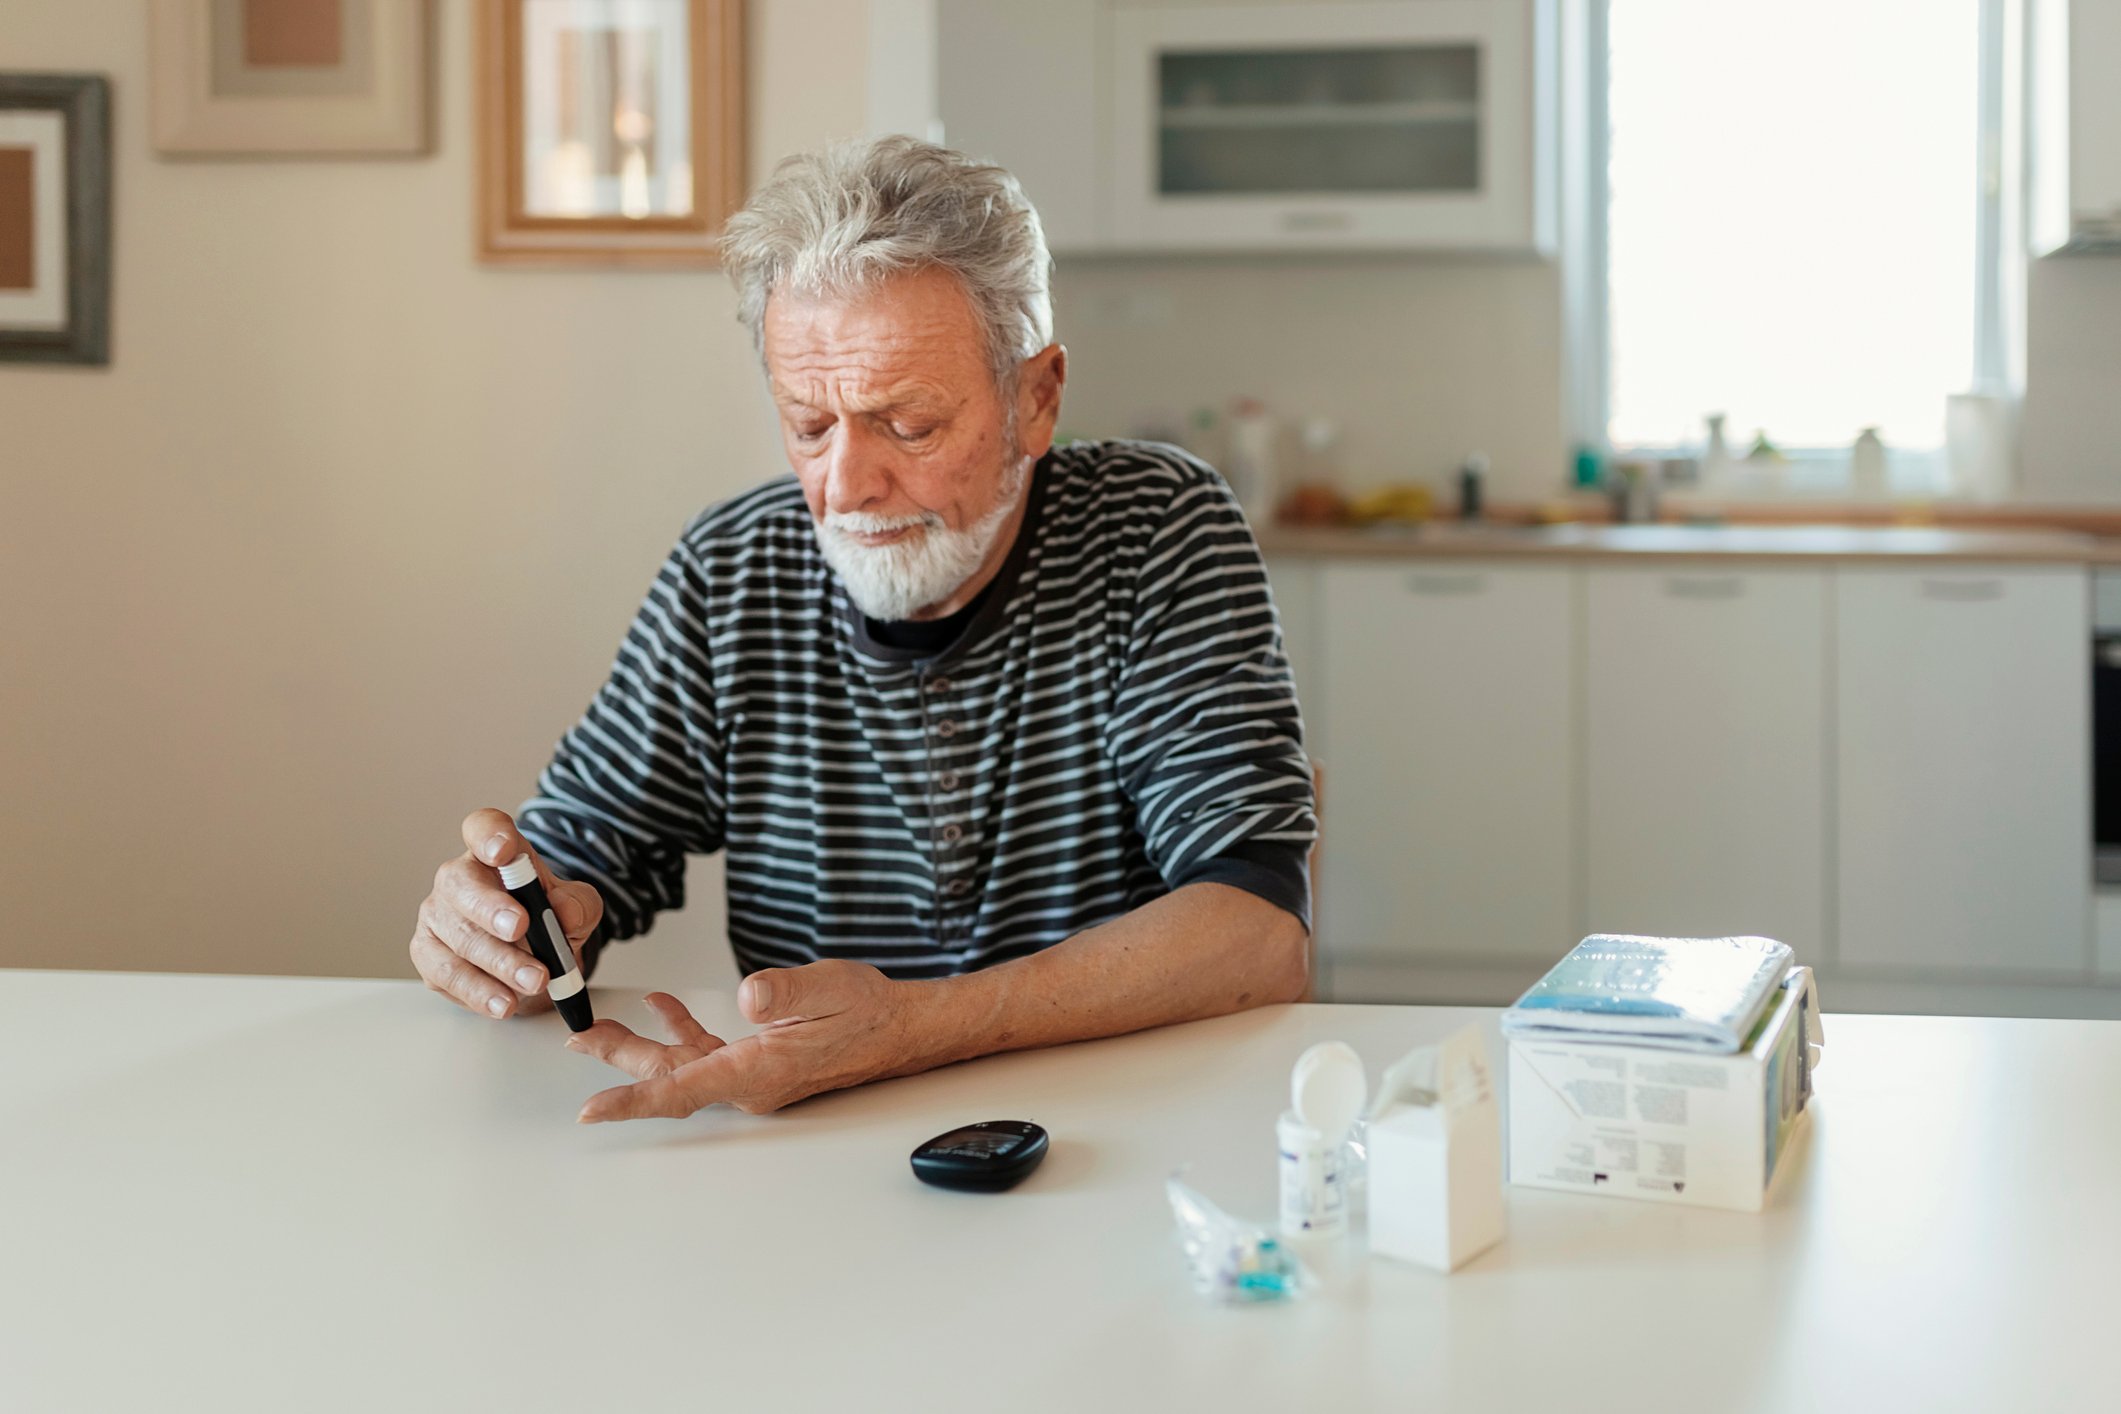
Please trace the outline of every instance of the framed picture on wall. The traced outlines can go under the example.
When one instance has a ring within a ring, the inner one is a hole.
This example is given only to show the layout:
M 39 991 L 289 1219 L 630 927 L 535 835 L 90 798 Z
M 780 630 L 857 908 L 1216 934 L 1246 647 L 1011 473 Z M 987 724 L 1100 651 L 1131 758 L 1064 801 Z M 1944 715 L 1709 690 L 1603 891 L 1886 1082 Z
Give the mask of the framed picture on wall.
M 744 201 L 743 0 L 478 0 L 479 256 L 489 262 L 512 264 L 635 266 L 713 266 L 723 221 Z
M 429 143 L 431 12 L 427 0 L 151 0 L 152 127 L 157 151 L 176 156 L 403 156 L 425 153 Z
M 110 92 L 107 78 L 95 75 L 0 73 L 0 361 L 108 364 L 111 253 Z

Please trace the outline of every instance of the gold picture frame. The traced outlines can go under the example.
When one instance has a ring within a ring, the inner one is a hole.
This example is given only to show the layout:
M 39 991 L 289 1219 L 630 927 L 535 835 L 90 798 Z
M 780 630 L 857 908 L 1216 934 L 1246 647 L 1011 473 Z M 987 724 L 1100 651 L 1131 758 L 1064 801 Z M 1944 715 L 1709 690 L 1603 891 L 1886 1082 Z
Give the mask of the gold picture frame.
M 432 99 L 433 16 L 428 0 L 153 0 L 151 8 L 151 105 L 156 150 L 170 156 L 337 157 L 409 157 L 429 152 Z
M 723 223 L 745 200 L 743 0 L 477 0 L 478 258 L 488 263 L 544 266 L 715 267 Z

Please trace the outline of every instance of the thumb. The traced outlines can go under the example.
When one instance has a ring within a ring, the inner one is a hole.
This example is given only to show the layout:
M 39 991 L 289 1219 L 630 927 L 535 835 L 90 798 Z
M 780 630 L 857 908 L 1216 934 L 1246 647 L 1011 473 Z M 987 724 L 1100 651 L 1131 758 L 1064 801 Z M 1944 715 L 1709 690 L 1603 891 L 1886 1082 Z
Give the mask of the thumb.
M 580 881 L 558 881 L 548 885 L 547 894 L 563 930 L 579 952 L 583 943 L 601 919 L 603 912 L 602 898 L 591 884 Z
M 745 978 L 738 990 L 738 1007 L 747 1020 L 757 1025 L 800 1018 L 812 1011 L 817 987 L 817 964 L 806 964 L 800 967 L 781 969 L 761 969 Z

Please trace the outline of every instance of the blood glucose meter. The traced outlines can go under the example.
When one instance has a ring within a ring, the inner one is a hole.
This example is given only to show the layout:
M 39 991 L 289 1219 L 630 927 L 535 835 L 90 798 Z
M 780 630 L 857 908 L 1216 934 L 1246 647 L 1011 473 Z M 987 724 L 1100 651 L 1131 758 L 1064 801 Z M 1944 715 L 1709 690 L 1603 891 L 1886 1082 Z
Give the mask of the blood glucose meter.
M 913 1171 L 922 1181 L 940 1187 L 972 1191 L 1001 1191 L 1014 1186 L 1038 1167 L 1049 1147 L 1047 1132 L 1037 1124 L 1023 1121 L 985 1121 L 955 1129 L 919 1145 L 910 1156 Z

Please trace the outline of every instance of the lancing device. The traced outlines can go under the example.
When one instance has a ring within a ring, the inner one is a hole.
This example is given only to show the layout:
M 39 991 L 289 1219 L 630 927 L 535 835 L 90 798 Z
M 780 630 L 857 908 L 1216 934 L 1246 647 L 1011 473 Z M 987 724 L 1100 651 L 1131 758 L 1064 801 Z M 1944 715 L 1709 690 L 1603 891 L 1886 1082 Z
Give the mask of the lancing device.
M 591 1004 L 574 953 L 544 891 L 533 858 L 526 852 L 499 869 L 503 887 L 526 911 L 529 921 L 526 943 L 548 974 L 547 994 L 572 1032 L 585 1031 L 593 1022 Z

